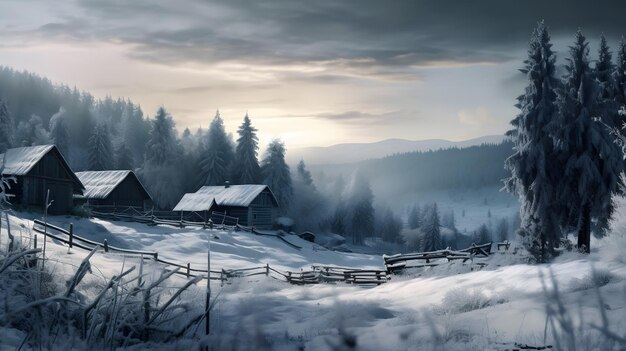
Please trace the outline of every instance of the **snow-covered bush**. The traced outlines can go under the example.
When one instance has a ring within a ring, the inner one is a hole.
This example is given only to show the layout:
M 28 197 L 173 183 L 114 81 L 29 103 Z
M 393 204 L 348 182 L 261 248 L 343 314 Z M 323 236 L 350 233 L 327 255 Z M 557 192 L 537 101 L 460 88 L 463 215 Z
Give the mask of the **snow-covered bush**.
M 462 313 L 484 308 L 492 304 L 491 299 L 483 292 L 477 289 L 454 288 L 448 291 L 445 295 L 440 306 L 435 311 L 446 313 Z
M 570 283 L 569 289 L 572 291 L 589 290 L 587 289 L 598 288 L 604 286 L 617 279 L 615 275 L 609 271 L 605 269 L 595 269 L 594 271 L 587 274 L 580 279 L 574 278 Z

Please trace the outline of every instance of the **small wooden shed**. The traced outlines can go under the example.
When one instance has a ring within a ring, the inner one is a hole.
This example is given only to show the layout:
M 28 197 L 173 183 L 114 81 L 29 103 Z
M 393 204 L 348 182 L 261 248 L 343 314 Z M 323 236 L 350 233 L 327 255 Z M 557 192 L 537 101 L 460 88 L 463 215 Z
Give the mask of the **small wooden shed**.
M 192 212 L 209 208 L 211 212 L 217 212 L 222 213 L 230 217 L 237 217 L 239 225 L 252 226 L 262 229 L 268 229 L 273 226 L 277 213 L 278 207 L 278 203 L 275 196 L 267 185 L 252 184 L 238 185 L 226 185 L 222 186 L 203 186 L 195 193 L 185 195 L 174 209 L 174 211 Z
M 44 210 L 46 203 L 46 196 L 49 190 L 49 199 L 52 203 L 48 209 L 49 214 L 70 214 L 74 206 L 74 199 L 82 197 L 84 186 L 71 169 L 59 150 L 53 145 L 42 145 L 9 149 L 4 154 L 0 154 L 0 164 L 4 162 L 3 176 L 14 176 L 17 182 L 7 191 L 14 196 L 11 200 L 12 204 L 26 208 L 32 207 Z
M 146 210 L 152 207 L 153 202 L 150 195 L 135 174 L 135 173 L 129 170 L 114 170 L 110 171 L 91 171 L 77 172 L 76 174 L 85 187 L 84 195 L 87 200 L 87 204 L 94 209 L 105 211 L 118 211 L 130 208 L 141 210 Z

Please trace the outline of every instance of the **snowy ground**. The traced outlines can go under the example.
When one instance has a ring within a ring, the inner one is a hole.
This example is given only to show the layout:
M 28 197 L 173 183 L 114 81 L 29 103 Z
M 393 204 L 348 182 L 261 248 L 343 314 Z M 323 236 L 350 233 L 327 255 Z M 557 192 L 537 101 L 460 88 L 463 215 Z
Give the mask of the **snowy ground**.
M 217 307 L 212 316 L 213 343 L 220 349 L 250 350 L 259 349 L 295 350 L 301 347 L 308 350 L 347 349 L 345 340 L 354 340 L 359 350 L 439 349 L 444 350 L 505 350 L 514 342 L 534 344 L 554 344 L 553 327 L 548 327 L 545 342 L 546 306 L 561 301 L 575 326 L 583 319 L 583 328 L 576 332 L 575 347 L 580 350 L 609 349 L 610 345 L 601 343 L 605 338 L 589 326 L 589 322 L 600 323 L 601 317 L 595 286 L 599 286 L 604 308 L 612 330 L 624 337 L 626 333 L 626 259 L 622 252 L 626 247 L 626 217 L 616 219 L 612 237 L 592 242 L 593 251 L 590 256 L 568 253 L 552 264 L 539 266 L 524 264 L 518 255 L 494 254 L 485 270 L 471 272 L 467 266 L 454 265 L 401 277 L 393 277 L 390 282 L 377 287 L 361 287 L 342 284 L 332 285 L 294 286 L 262 276 L 238 280 L 224 286 L 212 283 L 213 294 L 219 294 Z M 274 238 L 256 236 L 248 233 L 215 231 L 211 240 L 211 268 L 241 268 L 268 263 L 278 268 L 294 270 L 316 264 L 369 268 L 382 268 L 381 256 L 333 252 L 294 237 L 289 239 L 305 248 L 298 250 Z M 141 224 L 81 219 L 70 217 L 54 217 L 51 221 L 64 226 L 73 221 L 76 234 L 100 241 L 105 238 L 114 246 L 158 251 L 161 257 L 206 269 L 208 230 L 145 226 Z M 85 295 L 93 294 L 106 278 L 118 273 L 122 268 L 138 264 L 138 259 L 102 253 L 91 259 L 95 268 L 80 288 Z M 69 254 L 65 246 L 48 241 L 48 253 L 51 268 L 58 274 L 60 285 L 67 265 L 77 266 L 86 253 L 73 249 Z M 28 220 L 32 215 L 22 213 L 12 219 L 14 231 L 26 238 L 33 223 Z M 0 338 L 5 346 L 16 346 L 21 339 L 18 331 L 0 329 Z M 181 297 L 198 302 L 198 309 L 203 308 L 203 284 Z M 549 300 L 544 291 L 545 286 L 552 290 L 551 273 L 562 292 L 558 300 Z M 6 234 L 3 227 L 0 245 L 6 244 Z M 599 279 L 592 279 L 592 266 L 598 273 Z M 189 344 L 179 343 L 174 348 L 187 348 Z M 626 206 L 622 204 L 619 213 L 626 213 Z M 155 272 L 161 267 L 153 264 Z

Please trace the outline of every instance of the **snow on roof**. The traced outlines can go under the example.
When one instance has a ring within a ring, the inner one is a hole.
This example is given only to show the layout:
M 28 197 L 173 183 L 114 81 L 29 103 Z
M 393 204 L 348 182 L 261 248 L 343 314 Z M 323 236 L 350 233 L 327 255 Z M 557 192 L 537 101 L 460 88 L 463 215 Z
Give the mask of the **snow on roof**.
M 111 171 L 91 171 L 77 172 L 76 174 L 85 187 L 84 197 L 92 199 L 104 199 L 125 179 L 130 175 L 134 176 L 133 172 L 129 170 L 113 170 Z M 143 186 L 140 182 L 140 185 L 144 191 Z
M 269 189 L 267 185 L 249 184 L 243 185 L 217 186 L 202 186 L 195 194 L 203 194 L 211 196 L 214 198 L 216 203 L 221 206 L 229 206 L 248 207 L 257 196 L 266 189 Z M 276 204 L 276 200 L 272 192 L 270 191 L 271 195 Z
M 0 164 L 4 158 L 5 166 L 1 174 L 18 176 L 25 175 L 40 161 L 42 157 L 48 153 L 55 145 L 41 145 L 39 146 L 35 146 L 23 147 L 8 149 L 4 154 L 0 154 Z
M 197 193 L 186 193 L 174 208 L 173 211 L 209 211 L 215 204 L 215 200 L 212 195 Z

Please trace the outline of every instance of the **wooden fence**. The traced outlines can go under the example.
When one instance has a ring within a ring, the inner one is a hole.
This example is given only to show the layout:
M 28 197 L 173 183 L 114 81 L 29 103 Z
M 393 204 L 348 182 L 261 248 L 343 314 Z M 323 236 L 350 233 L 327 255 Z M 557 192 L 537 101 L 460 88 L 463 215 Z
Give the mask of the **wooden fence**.
M 291 271 L 284 271 L 273 268 L 268 264 L 261 266 L 245 268 L 212 270 L 209 272 L 205 269 L 192 268 L 190 263 L 183 264 L 159 258 L 158 252 L 126 249 L 109 245 L 106 239 L 101 242 L 90 240 L 75 234 L 71 223 L 68 230 L 39 220 L 34 220 L 33 231 L 65 244 L 70 248 L 77 248 L 90 251 L 97 247 L 101 248 L 104 253 L 119 253 L 125 255 L 139 256 L 144 259 L 150 259 L 154 261 L 176 269 L 176 274 L 183 275 L 189 278 L 200 276 L 204 279 L 219 280 L 222 284 L 230 279 L 262 275 L 294 284 L 315 284 L 323 282 L 344 282 L 352 284 L 382 284 L 389 279 L 386 271 L 362 270 L 351 268 L 313 266 L 311 270 Z M 35 236 L 34 248 L 37 248 L 37 236 Z
M 448 249 L 429 252 L 412 253 L 408 254 L 383 255 L 385 265 L 388 273 L 397 273 L 407 268 L 420 268 L 440 265 L 442 258 L 449 262 L 455 260 L 461 260 L 464 262 L 471 260 L 475 257 L 488 257 L 491 252 L 492 242 L 484 244 L 480 245 L 473 244 L 468 248 L 461 250 L 452 250 Z M 482 262 L 472 262 L 479 266 L 486 265 Z M 419 263 L 414 263 L 416 261 Z

